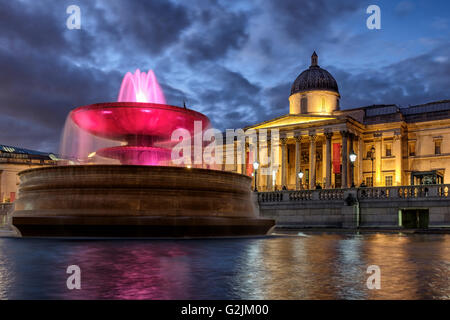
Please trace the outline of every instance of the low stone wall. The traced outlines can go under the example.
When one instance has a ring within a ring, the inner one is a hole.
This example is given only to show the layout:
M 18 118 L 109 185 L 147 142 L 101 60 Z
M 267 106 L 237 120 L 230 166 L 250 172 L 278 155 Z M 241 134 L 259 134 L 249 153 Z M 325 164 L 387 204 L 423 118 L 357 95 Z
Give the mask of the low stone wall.
M 367 227 L 392 228 L 399 228 L 399 211 L 407 209 L 429 209 L 429 227 L 450 227 L 450 185 L 430 185 L 428 186 L 410 186 L 367 188 L 308 190 L 268 192 L 259 192 L 258 197 L 258 204 L 261 217 L 275 219 L 278 227 L 297 227 L 301 228 L 314 227 L 345 228 Z

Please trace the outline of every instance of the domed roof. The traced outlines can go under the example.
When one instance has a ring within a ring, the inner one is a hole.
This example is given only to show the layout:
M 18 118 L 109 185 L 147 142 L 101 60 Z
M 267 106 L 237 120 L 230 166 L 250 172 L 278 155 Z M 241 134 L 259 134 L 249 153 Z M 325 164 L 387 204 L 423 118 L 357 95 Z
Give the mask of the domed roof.
M 300 92 L 308 91 L 313 90 L 324 90 L 331 91 L 335 92 L 339 94 L 338 86 L 336 81 L 332 75 L 326 70 L 319 67 L 317 63 L 319 59 L 315 51 L 311 57 L 311 66 L 307 69 L 302 72 L 296 79 L 293 84 L 291 88 L 291 95 Z

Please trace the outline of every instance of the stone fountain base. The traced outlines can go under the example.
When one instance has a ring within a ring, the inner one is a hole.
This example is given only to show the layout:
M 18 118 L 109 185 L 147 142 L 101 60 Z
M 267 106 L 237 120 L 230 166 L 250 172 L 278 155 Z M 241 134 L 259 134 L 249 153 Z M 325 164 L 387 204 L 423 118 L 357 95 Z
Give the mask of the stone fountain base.
M 271 231 L 275 224 L 274 220 L 258 218 L 253 204 L 250 178 L 236 173 L 202 169 L 156 166 L 108 165 L 90 165 L 86 166 L 66 166 L 50 167 L 26 170 L 20 173 L 19 193 L 12 216 L 12 223 L 23 237 L 198 237 L 246 236 L 265 235 Z

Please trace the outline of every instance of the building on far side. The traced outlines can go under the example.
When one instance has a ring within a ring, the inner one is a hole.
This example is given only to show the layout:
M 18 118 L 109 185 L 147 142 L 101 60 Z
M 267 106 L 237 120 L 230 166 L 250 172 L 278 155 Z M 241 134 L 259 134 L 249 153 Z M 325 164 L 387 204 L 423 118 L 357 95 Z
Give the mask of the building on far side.
M 16 197 L 19 180 L 18 173 L 23 170 L 43 166 L 56 165 L 56 156 L 51 153 L 47 153 L 4 145 L 0 145 L 0 203 L 14 202 Z
M 319 185 L 323 188 L 346 188 L 352 186 L 389 186 L 450 183 L 450 100 L 446 100 L 405 107 L 401 107 L 393 104 L 377 105 L 341 110 L 338 84 L 332 75 L 318 65 L 318 55 L 314 52 L 311 58 L 311 66 L 302 72 L 293 83 L 289 98 L 289 113 L 273 119 L 247 127 L 245 130 L 278 129 L 280 133 L 280 143 L 275 147 L 276 156 L 280 159 L 278 166 L 263 163 L 257 173 L 258 191 L 308 189 L 314 189 Z M 246 174 L 251 164 L 241 165 L 225 165 L 225 169 Z M 356 154 L 356 161 L 352 164 L 349 157 L 352 153 Z M 252 162 L 253 158 L 249 160 L 247 151 L 247 162 Z M 301 171 L 303 178 L 298 178 Z

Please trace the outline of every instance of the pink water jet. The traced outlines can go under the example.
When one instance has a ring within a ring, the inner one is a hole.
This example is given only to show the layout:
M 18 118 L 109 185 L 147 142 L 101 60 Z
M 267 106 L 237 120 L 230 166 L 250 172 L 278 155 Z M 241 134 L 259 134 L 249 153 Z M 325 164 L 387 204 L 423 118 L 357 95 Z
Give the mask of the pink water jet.
M 69 117 L 78 128 L 98 138 L 121 142 L 120 146 L 108 144 L 104 146 L 100 146 L 93 152 L 83 152 L 85 157 L 89 154 L 94 154 L 109 159 L 119 160 L 121 164 L 142 165 L 170 165 L 171 149 L 175 142 L 170 141 L 173 130 L 184 129 L 194 136 L 194 121 L 201 121 L 203 130 L 209 129 L 210 121 L 206 116 L 193 110 L 167 105 L 163 92 L 152 70 L 147 73 L 137 70 L 133 75 L 129 71 L 123 78 L 117 102 L 95 104 L 79 107 L 71 111 Z
M 148 102 L 162 104 L 166 104 L 166 99 L 153 71 L 149 69 L 148 73 L 142 72 L 138 69 L 137 69 L 134 74 L 127 72 L 123 79 L 119 93 L 117 102 Z

